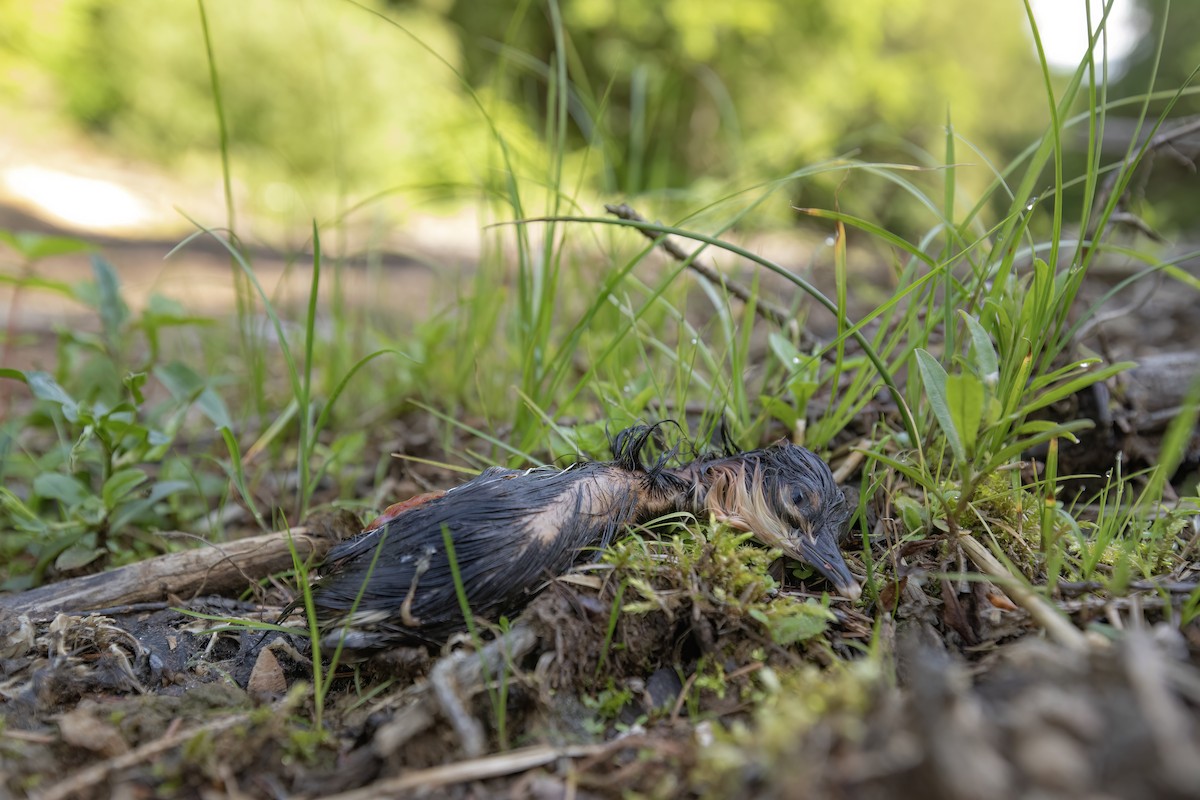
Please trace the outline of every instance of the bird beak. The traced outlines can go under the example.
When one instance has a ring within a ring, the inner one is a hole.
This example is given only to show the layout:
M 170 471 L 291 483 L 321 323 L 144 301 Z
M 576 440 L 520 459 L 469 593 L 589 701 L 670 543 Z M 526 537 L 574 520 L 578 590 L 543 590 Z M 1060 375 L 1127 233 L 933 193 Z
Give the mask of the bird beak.
M 862 591 L 861 587 L 849 570 L 838 547 L 837 537 L 827 530 L 814 535 L 798 530 L 788 540 L 779 544 L 786 555 L 810 565 L 831 582 L 839 594 L 852 600 L 858 599 Z

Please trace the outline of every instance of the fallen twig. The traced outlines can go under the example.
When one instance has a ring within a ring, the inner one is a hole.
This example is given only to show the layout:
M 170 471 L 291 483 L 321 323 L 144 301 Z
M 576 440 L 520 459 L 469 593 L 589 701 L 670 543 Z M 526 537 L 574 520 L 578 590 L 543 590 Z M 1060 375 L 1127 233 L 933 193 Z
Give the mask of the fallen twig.
M 1200 588 L 1200 582 L 1194 581 L 1174 581 L 1139 580 L 1129 582 L 1127 588 L 1134 591 L 1164 592 L 1175 595 L 1188 595 Z M 1063 595 L 1072 596 L 1108 591 L 1109 587 L 1100 581 L 1059 581 L 1054 585 Z
M 1158 133 L 1151 138 L 1141 147 L 1134 147 L 1117 168 L 1109 170 L 1109 174 L 1093 204 L 1093 208 L 1103 208 L 1107 205 L 1120 177 L 1126 174 L 1127 168 L 1144 155 L 1152 155 L 1161 148 L 1174 152 L 1174 143 L 1200 131 L 1200 117 L 1180 123 Z M 1162 240 L 1151 231 L 1146 223 L 1126 210 L 1113 215 L 1113 220 L 1135 225 L 1138 230 L 1149 233 L 1152 238 Z M 1089 226 L 1088 239 L 1093 238 L 1102 216 L 1097 214 Z M 1194 172 L 1195 166 L 1191 159 L 1183 159 Z
M 868 439 L 863 439 L 854 445 L 844 462 L 833 472 L 835 482 L 842 485 L 859 467 L 865 461 L 867 450 L 871 443 Z
M 545 765 L 564 758 L 576 759 L 593 756 L 605 750 L 608 745 L 588 745 L 564 747 L 555 747 L 542 745 L 524 748 L 508 752 L 415 771 L 395 778 L 387 779 L 357 789 L 327 797 L 326 800 L 366 800 L 419 788 L 423 790 L 514 774 Z
M 790 336 L 799 340 L 806 349 L 815 344 L 815 339 L 801 328 L 795 317 L 784 308 L 761 297 L 755 297 L 749 289 L 698 260 L 692 255 L 687 254 L 669 236 L 656 234 L 652 231 L 638 229 L 642 235 L 654 242 L 678 262 L 685 264 L 706 279 L 720 286 L 732 295 L 746 303 L 753 303 L 755 311 L 759 316 L 787 331 Z M 621 219 L 639 222 L 649 222 L 628 204 L 606 204 L 605 209 L 608 213 Z
M 960 546 L 980 571 L 999 582 L 1006 593 L 1013 601 L 1026 610 L 1037 623 L 1057 642 L 1075 652 L 1086 652 L 1087 641 L 1083 633 L 1064 617 L 1049 603 L 1040 597 L 1020 580 L 1015 580 L 1011 572 L 981 543 L 970 535 L 960 535 L 957 540 Z
M 174 596 L 186 600 L 204 593 L 239 592 L 263 577 L 292 567 L 289 535 L 301 560 L 321 558 L 338 539 L 330 530 L 302 527 L 160 556 L 104 572 L 66 580 L 12 595 L 0 596 L 0 610 L 49 619 L 59 612 L 74 612 L 163 601 Z

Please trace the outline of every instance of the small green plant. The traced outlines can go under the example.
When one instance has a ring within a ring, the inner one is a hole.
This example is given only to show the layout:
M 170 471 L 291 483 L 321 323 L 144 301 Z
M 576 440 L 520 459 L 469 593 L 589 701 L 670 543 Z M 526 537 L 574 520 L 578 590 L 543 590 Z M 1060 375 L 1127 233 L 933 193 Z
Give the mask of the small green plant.
M 608 721 L 616 720 L 622 712 L 633 700 L 633 691 L 627 687 L 617 688 L 610 677 L 605 688 L 592 695 L 583 695 L 582 699 L 584 706 L 593 711 L 602 719 Z
M 217 424 L 230 424 L 226 407 L 208 382 L 181 361 L 163 361 L 161 336 L 165 328 L 209 324 L 208 320 L 189 316 L 174 302 L 154 296 L 142 312 L 134 316 L 122 298 L 115 270 L 101 257 L 93 256 L 94 281 L 70 289 L 72 297 L 95 310 L 103 324 L 99 335 L 67 329 L 59 332 L 59 377 L 37 370 L 0 369 L 0 376 L 25 383 L 37 402 L 22 419 L 23 426 L 5 425 L 3 475 L 7 485 L 0 490 L 0 517 L 8 528 L 21 534 L 5 539 L 6 563 L 10 565 L 4 588 L 17 588 L 40 583 L 51 565 L 60 572 L 81 569 L 98 560 L 124 562 L 164 548 L 153 531 L 170 528 L 207 508 L 190 502 L 197 490 L 215 490 L 194 465 L 173 455 L 172 446 L 194 408 Z M 49 427 L 56 444 L 43 449 L 27 440 Z M 157 400 L 148 397 L 150 378 L 154 378 Z

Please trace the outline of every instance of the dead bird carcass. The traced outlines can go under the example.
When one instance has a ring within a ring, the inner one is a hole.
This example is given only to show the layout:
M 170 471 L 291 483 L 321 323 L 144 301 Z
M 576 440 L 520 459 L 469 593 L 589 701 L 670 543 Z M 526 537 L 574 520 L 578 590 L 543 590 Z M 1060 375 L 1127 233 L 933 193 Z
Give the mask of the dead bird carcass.
M 427 494 L 391 507 L 359 536 L 331 550 L 313 592 L 315 608 L 326 646 L 335 646 L 343 636 L 346 649 L 366 650 L 413 642 L 439 643 L 465 627 L 442 531 L 448 532 L 471 614 L 491 620 L 521 608 L 545 580 L 558 576 L 585 557 L 587 550 L 607 544 L 623 526 L 639 524 L 677 510 L 707 516 L 752 533 L 757 540 L 815 568 L 844 596 L 857 599 L 862 589 L 846 567 L 837 542 L 851 512 L 827 465 L 809 450 L 781 441 L 760 450 L 701 457 L 680 467 L 668 468 L 663 458 L 653 465 L 643 463 L 643 450 L 655 428 L 641 425 L 619 433 L 612 442 L 614 461 L 581 463 L 568 468 L 488 469 L 476 478 L 449 491 Z

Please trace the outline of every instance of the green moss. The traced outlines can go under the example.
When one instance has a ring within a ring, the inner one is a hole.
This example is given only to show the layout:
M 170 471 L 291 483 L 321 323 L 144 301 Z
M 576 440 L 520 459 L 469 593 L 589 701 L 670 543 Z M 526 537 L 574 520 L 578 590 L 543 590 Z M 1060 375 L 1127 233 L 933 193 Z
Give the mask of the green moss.
M 779 584 L 769 573 L 770 564 L 781 555 L 752 543 L 750 535 L 719 526 L 692 531 L 688 530 L 653 544 L 637 538 L 616 543 L 604 557 L 616 570 L 616 578 L 628 586 L 621 612 L 626 615 L 662 614 L 673 621 L 680 613 L 719 620 L 721 628 L 731 632 L 742 629 L 765 634 L 779 646 L 790 646 L 819 637 L 833 618 L 827 608 L 817 603 L 779 595 Z
M 624 708 L 633 701 L 633 691 L 626 687 L 618 688 L 610 678 L 607 686 L 594 696 L 585 695 L 581 698 L 584 706 L 594 711 L 602 718 L 609 721 L 614 720 L 619 716 Z
M 702 745 L 689 778 L 692 790 L 705 797 L 729 797 L 744 793 L 745 787 L 765 780 L 768 786 L 760 786 L 763 795 L 786 794 L 785 787 L 807 784 L 806 776 L 815 772 L 814 763 L 838 740 L 857 740 L 864 734 L 863 719 L 883 682 L 877 662 L 867 660 L 851 663 L 839 662 L 829 670 L 806 664 L 780 675 L 773 671 L 765 671 L 757 684 L 760 697 L 751 716 L 723 725 L 713 724 L 711 742 Z

